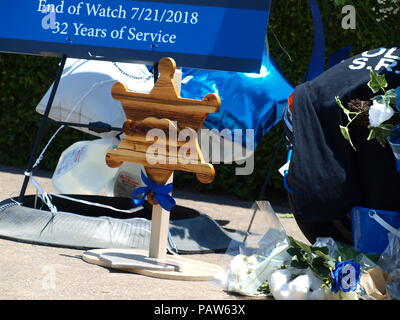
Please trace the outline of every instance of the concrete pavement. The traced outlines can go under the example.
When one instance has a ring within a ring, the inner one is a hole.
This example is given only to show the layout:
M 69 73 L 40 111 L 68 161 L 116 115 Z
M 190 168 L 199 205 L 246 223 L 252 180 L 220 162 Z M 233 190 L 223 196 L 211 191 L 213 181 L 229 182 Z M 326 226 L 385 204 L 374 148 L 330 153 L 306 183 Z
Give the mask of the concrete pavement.
M 86 263 L 81 258 L 82 250 L 35 245 L 2 239 L 0 239 L 0 300 L 34 299 L 47 300 L 61 299 L 72 300 L 118 300 L 122 299 L 147 300 L 221 300 L 242 299 L 246 298 L 227 293 L 210 281 L 183 281 L 158 279 L 130 273 L 126 273 Z M 240 201 L 232 199 L 186 192 L 179 190 L 174 194 L 177 204 L 196 209 L 208 215 L 218 222 L 223 227 L 229 230 L 243 231 L 247 230 L 252 213 L 250 209 L 252 203 L 248 201 Z M 18 195 L 23 179 L 23 170 L 5 167 L 0 167 L 0 200 Z M 210 254 L 202 254 L 184 255 L 188 258 L 211 263 L 223 266 L 227 262 L 226 255 L 214 253 Z M 287 233 L 302 241 L 308 242 L 297 226 L 293 218 L 285 218 L 281 215 L 280 220 Z M 39 172 L 38 179 L 45 189 L 51 191 L 50 173 L 44 172 Z M 271 204 L 277 213 L 288 213 L 288 208 Z M 34 194 L 34 189 L 30 185 L 26 194 Z M 265 228 L 262 223 L 257 222 L 257 227 Z

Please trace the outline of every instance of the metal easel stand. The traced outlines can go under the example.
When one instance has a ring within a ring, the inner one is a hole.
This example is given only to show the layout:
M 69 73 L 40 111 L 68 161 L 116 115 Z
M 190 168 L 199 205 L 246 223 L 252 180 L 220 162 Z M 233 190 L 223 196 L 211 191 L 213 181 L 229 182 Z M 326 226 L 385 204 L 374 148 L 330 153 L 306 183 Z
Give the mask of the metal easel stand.
M 53 104 L 54 100 L 60 81 L 63 72 L 67 57 L 67 55 L 62 55 L 60 64 L 58 68 L 57 73 L 49 99 L 41 122 L 38 130 L 36 136 L 35 140 L 28 163 L 22 187 L 21 186 L 20 194 L 18 200 L 22 204 L 24 199 L 25 194 L 29 181 L 30 175 L 31 175 L 40 144 L 43 138 L 44 133 L 47 125 L 48 124 L 49 114 Z

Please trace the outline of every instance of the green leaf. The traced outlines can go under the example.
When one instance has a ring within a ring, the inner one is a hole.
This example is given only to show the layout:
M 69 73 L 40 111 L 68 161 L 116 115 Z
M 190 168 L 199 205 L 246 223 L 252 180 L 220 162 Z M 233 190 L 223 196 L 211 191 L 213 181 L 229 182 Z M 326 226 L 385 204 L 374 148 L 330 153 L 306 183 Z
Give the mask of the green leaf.
M 349 142 L 353 149 L 356 150 L 356 149 L 353 144 L 351 139 L 348 127 L 340 126 L 339 125 L 341 133 L 345 139 Z
M 385 105 L 389 102 L 385 99 L 384 95 L 378 95 L 370 99 L 373 101 L 376 101 L 381 104 L 385 104 Z
M 311 247 L 312 250 L 315 254 L 317 250 L 318 251 L 319 251 L 324 254 L 328 255 L 329 253 L 329 248 L 327 247 Z
M 292 247 L 287 249 L 287 253 L 292 256 L 297 256 L 301 254 L 300 249 L 298 248 L 294 248 Z
M 390 105 L 391 104 L 396 104 L 397 96 L 396 91 L 395 89 L 391 89 L 387 91 L 386 91 L 384 95 L 384 99 L 388 101 Z
M 312 263 L 312 267 L 315 273 L 321 278 L 327 278 L 330 276 L 330 272 L 329 268 L 326 267 L 324 259 L 323 259 L 319 257 L 315 259 L 314 259 Z
M 370 72 L 370 80 L 368 83 L 368 85 L 373 92 L 376 93 L 380 90 L 386 88 L 388 85 L 384 73 L 383 75 L 379 75 L 375 70 L 371 69 Z
M 317 250 L 313 252 L 315 253 L 314 254 L 323 259 L 326 261 L 330 261 L 334 259 L 328 255 L 318 250 Z
M 289 236 L 290 240 L 289 242 L 290 246 L 292 246 L 296 248 L 299 248 L 308 253 L 312 253 L 311 247 L 308 245 Z
M 377 139 L 379 143 L 380 143 L 382 147 L 385 147 L 387 142 L 387 137 L 391 134 L 391 130 L 394 126 L 391 124 L 381 124 L 380 126 L 376 127 L 372 126 L 368 126 L 369 130 L 370 128 L 370 133 L 367 139 L 369 141 L 373 139 Z
M 265 282 L 261 284 L 259 288 L 258 287 L 257 291 L 263 294 L 269 295 L 270 293 L 270 288 L 269 283 L 270 282 L 266 281 Z
M 293 260 L 291 262 L 291 267 L 299 269 L 307 269 L 309 266 L 309 264 L 303 261 Z
M 338 96 L 335 96 L 336 103 L 338 104 L 338 105 L 343 111 L 346 115 L 348 119 L 349 123 L 351 120 L 350 114 L 351 114 L 350 110 L 349 110 L 343 106 L 342 102 L 341 101 Z
M 336 262 L 333 258 L 332 260 L 328 261 L 325 262 L 325 266 L 328 268 L 335 269 Z
M 396 100 L 397 96 L 394 89 L 393 89 L 386 91 L 385 94 L 376 96 L 371 99 L 371 100 L 376 101 L 381 104 L 383 104 L 387 107 L 390 107 L 391 105 L 396 103 Z
M 297 245 L 296 241 L 293 237 L 289 236 L 287 236 L 287 238 L 289 246 L 293 247 L 297 248 L 295 247 L 299 248 Z

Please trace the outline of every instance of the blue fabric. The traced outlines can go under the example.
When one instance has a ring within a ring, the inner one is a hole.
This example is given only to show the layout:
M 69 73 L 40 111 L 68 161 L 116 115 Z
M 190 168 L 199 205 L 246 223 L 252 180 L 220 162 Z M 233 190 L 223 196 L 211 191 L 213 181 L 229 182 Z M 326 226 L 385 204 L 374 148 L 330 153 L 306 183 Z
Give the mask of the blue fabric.
M 158 185 L 145 176 L 143 172 L 141 172 L 141 177 L 143 182 L 145 183 L 146 187 L 140 187 L 134 190 L 132 194 L 132 204 L 136 207 L 144 204 L 145 198 L 151 190 L 154 194 L 154 197 L 160 205 L 163 208 L 168 211 L 172 210 L 176 203 L 172 196 L 168 195 L 172 192 L 173 187 L 172 183 L 165 185 Z M 136 196 L 144 194 L 141 198 L 136 198 Z
M 325 71 L 325 40 L 323 20 L 322 19 L 317 0 L 309 0 L 309 6 L 311 11 L 313 23 L 314 35 L 314 41 L 312 55 L 307 74 L 306 81 L 310 81 L 314 79 L 318 76 Z
M 283 180 L 285 189 L 290 193 L 293 193 L 293 189 L 289 186 L 289 184 L 287 180 L 288 179 L 288 175 L 289 171 L 287 170 L 285 170 L 284 173 L 284 178 Z M 287 157 L 286 163 L 287 162 L 291 161 L 292 153 L 292 148 L 291 148 L 288 150 Z
M 345 47 L 340 49 L 336 52 L 333 54 L 329 56 L 328 68 L 330 68 L 339 63 L 345 60 L 350 57 L 352 46 L 347 46 Z
M 267 57 L 267 51 L 264 52 L 262 67 L 259 74 L 240 73 L 230 72 L 187 69 L 187 68 L 182 69 L 183 77 L 183 81 L 181 89 L 181 96 L 185 98 L 199 99 L 200 101 L 207 93 L 215 93 L 220 96 L 222 103 L 219 113 L 209 114 L 204 124 L 207 128 L 212 129 L 222 130 L 226 128 L 231 130 L 238 129 L 254 129 L 255 143 L 253 148 L 256 148 L 262 137 L 276 124 L 282 120 L 283 110 L 287 103 L 287 98 L 293 90 L 292 86 L 288 83 L 275 66 L 273 62 Z M 243 145 L 245 145 L 245 134 L 243 134 Z
M 317 0 L 309 0 L 309 9 L 310 7 L 313 22 L 314 36 L 313 49 L 306 77 L 306 81 L 311 81 L 317 77 L 325 71 L 325 48 L 325 37 L 323 20 L 321 14 Z M 336 52 L 329 56 L 328 61 L 328 69 L 341 62 L 349 58 L 352 46 L 347 46 L 340 49 Z
M 207 93 L 217 93 L 223 101 L 219 112 L 208 115 L 204 124 L 207 128 L 221 130 L 226 128 L 231 130 L 238 129 L 254 129 L 255 142 L 254 149 L 258 145 L 262 138 L 271 128 L 282 120 L 283 110 L 287 104 L 287 99 L 294 89 L 279 71 L 265 49 L 260 74 L 237 73 L 231 72 L 199 70 L 184 68 L 182 70 L 183 78 L 181 96 L 185 98 L 202 99 Z M 309 6 L 312 14 L 314 29 L 314 46 L 306 78 L 307 82 L 315 78 L 325 71 L 325 42 L 324 27 L 317 0 L 309 0 Z M 329 57 L 329 66 L 335 65 L 349 56 L 351 47 L 345 47 Z M 243 147 L 246 143 L 244 134 L 243 136 Z

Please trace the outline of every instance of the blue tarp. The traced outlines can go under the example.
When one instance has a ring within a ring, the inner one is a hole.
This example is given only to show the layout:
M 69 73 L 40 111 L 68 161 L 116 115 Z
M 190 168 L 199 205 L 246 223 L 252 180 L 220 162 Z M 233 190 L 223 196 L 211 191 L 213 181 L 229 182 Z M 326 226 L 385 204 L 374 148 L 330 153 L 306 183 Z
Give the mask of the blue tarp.
M 254 129 L 255 143 L 254 148 L 256 148 L 262 137 L 276 124 L 282 119 L 282 112 L 293 89 L 292 87 L 280 73 L 265 51 L 262 66 L 259 74 L 240 73 L 219 71 L 195 70 L 186 68 L 182 69 L 183 77 L 181 96 L 185 98 L 202 99 L 207 93 L 215 93 L 220 96 L 222 103 L 219 113 L 209 114 L 204 124 L 207 128 L 221 130 L 226 129 Z
M 265 50 L 260 74 L 252 74 L 217 71 L 196 70 L 184 68 L 181 95 L 186 98 L 202 99 L 207 93 L 217 93 L 223 102 L 219 112 L 214 114 L 209 114 L 204 124 L 210 129 L 222 130 L 226 128 L 231 130 L 238 129 L 254 129 L 255 140 L 254 149 L 258 145 L 261 139 L 272 127 L 282 120 L 283 109 L 287 104 L 287 99 L 294 89 L 279 71 L 270 57 L 267 50 Z M 314 30 L 314 41 L 313 50 L 305 80 L 310 81 L 325 71 L 325 38 L 323 22 L 317 0 L 309 0 L 308 2 L 312 17 Z M 329 68 L 347 58 L 350 54 L 351 46 L 347 46 L 329 57 Z M 245 138 L 243 138 L 243 147 L 246 143 Z

